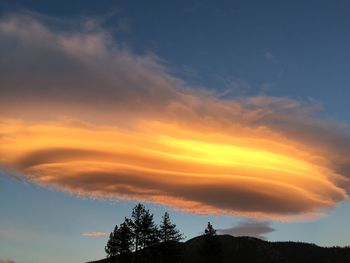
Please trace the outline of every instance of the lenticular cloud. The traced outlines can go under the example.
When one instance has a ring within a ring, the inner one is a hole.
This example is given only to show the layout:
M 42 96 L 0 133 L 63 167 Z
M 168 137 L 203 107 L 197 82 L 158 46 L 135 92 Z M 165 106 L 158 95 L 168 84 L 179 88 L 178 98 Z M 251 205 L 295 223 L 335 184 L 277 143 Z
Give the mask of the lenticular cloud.
M 0 52 L 3 58 L 0 62 L 0 71 L 6 73 L 0 81 L 2 95 L 0 99 L 0 163 L 5 168 L 14 169 L 36 184 L 53 188 L 79 196 L 98 198 L 141 200 L 163 204 L 178 209 L 195 213 L 234 214 L 265 218 L 286 218 L 315 215 L 348 198 L 350 157 L 350 140 L 345 128 L 337 123 L 317 118 L 317 106 L 302 103 L 291 99 L 263 96 L 222 100 L 204 91 L 194 90 L 183 81 L 170 75 L 155 56 L 134 54 L 127 50 L 121 49 L 102 28 L 54 31 L 44 23 L 31 17 L 21 15 L 3 18 L 0 23 Z

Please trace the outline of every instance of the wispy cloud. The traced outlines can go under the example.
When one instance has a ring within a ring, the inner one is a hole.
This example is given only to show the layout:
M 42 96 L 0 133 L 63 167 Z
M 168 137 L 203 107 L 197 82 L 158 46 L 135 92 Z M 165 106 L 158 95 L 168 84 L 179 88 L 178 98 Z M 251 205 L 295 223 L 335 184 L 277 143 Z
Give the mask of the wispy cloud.
M 267 61 L 275 63 L 276 61 L 276 59 L 272 52 L 271 52 L 267 50 L 265 50 L 263 54 L 266 60 L 269 60 Z
M 350 142 L 349 135 L 341 124 L 317 118 L 318 105 L 285 98 L 263 96 L 226 99 L 220 99 L 208 92 L 192 88 L 184 81 L 169 74 L 159 58 L 152 54 L 138 55 L 119 47 L 108 32 L 100 28 L 79 28 L 51 27 L 27 15 L 17 15 L 4 17 L 0 22 L 0 69 L 2 73 L 0 107 L 0 161 L 2 165 L 20 172 L 35 183 L 81 196 L 141 200 L 154 202 L 197 213 L 216 213 L 235 214 L 269 218 L 286 218 L 315 215 L 348 199 L 350 163 Z
M 265 222 L 250 220 L 239 222 L 238 225 L 231 228 L 223 229 L 219 229 L 216 231 L 220 234 L 226 234 L 234 236 L 247 236 L 256 237 L 262 239 L 266 239 L 265 235 L 274 231 L 275 231 L 275 229 L 271 227 L 270 223 L 269 222 Z
M 130 33 L 132 31 L 131 20 L 132 19 L 125 17 L 123 17 L 118 20 L 117 25 L 116 31 L 126 33 Z
M 218 75 L 216 75 L 217 80 L 221 83 L 221 89 L 217 89 L 215 93 L 215 95 L 219 98 L 231 98 L 235 97 L 242 96 L 248 93 L 251 88 L 249 83 L 246 81 L 238 78 L 226 77 Z
M 87 233 L 82 233 L 82 236 L 89 237 L 105 237 L 109 234 L 105 232 L 85 232 Z
M 271 90 L 273 88 L 274 84 L 270 82 L 264 82 L 262 83 L 261 83 L 260 87 L 262 92 L 267 92 Z

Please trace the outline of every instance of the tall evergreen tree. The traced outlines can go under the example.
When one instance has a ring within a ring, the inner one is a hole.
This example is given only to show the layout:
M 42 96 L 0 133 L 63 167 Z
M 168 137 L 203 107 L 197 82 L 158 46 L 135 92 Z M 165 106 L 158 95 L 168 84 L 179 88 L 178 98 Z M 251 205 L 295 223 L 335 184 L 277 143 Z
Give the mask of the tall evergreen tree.
M 141 231 L 140 240 L 143 248 L 145 248 L 151 245 L 158 243 L 159 241 L 158 229 L 154 222 L 153 217 L 153 213 L 152 215 L 148 209 L 147 208 L 142 216 L 141 223 Z
M 131 227 L 131 220 L 127 218 L 125 218 L 125 220 L 122 224 L 121 223 L 117 232 L 117 241 L 119 248 L 119 254 L 128 254 L 132 251 L 133 245 L 133 233 Z
M 134 239 L 135 251 L 145 248 L 151 245 L 159 242 L 158 233 L 158 229 L 153 220 L 153 216 L 148 209 L 145 209 L 144 205 L 139 203 L 134 208 L 132 212 L 132 221 L 129 223 L 133 231 Z
M 154 216 L 143 204 L 139 203 L 133 208 L 131 219 L 125 218 L 125 221 L 118 226 L 115 226 L 114 231 L 111 233 L 105 249 L 108 257 L 117 256 L 119 255 L 118 259 L 122 262 L 130 262 L 131 259 L 130 254 L 133 250 L 137 252 L 136 255 L 141 256 L 135 262 L 148 261 L 152 262 L 154 251 L 148 249 L 141 252 L 139 250 L 149 247 L 160 242 L 160 240 L 165 241 L 180 241 L 184 237 L 170 220 L 169 214 L 165 213 L 162 219 L 160 231 L 154 221 Z M 169 243 L 164 249 L 163 254 L 168 262 L 175 262 L 177 257 L 180 253 L 177 248 L 177 246 L 172 247 Z
M 176 263 L 181 261 L 181 259 L 182 249 L 174 242 L 166 242 L 169 241 L 179 241 L 183 239 L 184 237 L 176 227 L 176 225 L 171 222 L 170 219 L 169 215 L 166 211 L 162 217 L 162 219 L 159 231 L 159 237 L 161 242 L 164 242 L 162 248 L 162 257 L 164 261 L 165 262 L 172 263 Z
M 139 203 L 133 208 L 132 212 L 132 216 L 131 227 L 133 232 L 134 240 L 134 245 L 135 251 L 138 251 L 141 245 L 141 241 L 142 225 L 143 216 L 144 216 L 146 210 L 145 209 L 144 205 L 140 203 Z
M 116 225 L 113 231 L 113 232 L 110 233 L 109 239 L 106 246 L 105 247 L 105 252 L 107 253 L 107 257 L 116 256 L 118 253 L 119 249 L 118 238 L 117 240 L 118 232 L 118 226 Z
M 105 252 L 106 252 L 108 257 L 110 257 L 120 255 L 124 255 L 128 254 L 132 251 L 133 243 L 133 239 L 132 241 L 133 235 L 132 230 L 130 226 L 130 219 L 125 218 L 125 221 L 119 225 L 119 227 L 116 225 L 113 232 L 110 233 L 109 239 L 105 248 Z
M 159 233 L 159 237 L 161 242 L 172 241 L 179 241 L 183 239 L 184 238 L 183 236 L 178 229 L 177 229 L 175 224 L 171 223 L 170 218 L 168 212 L 164 212 L 166 213 L 162 216 L 162 220 L 160 226 Z

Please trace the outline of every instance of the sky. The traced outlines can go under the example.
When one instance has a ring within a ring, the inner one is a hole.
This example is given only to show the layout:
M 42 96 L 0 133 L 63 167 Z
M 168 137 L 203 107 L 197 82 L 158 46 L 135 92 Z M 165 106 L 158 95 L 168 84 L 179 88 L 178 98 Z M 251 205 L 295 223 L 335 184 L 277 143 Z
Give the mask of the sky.
M 350 230 L 347 223 L 350 216 L 350 132 L 349 125 L 350 69 L 349 1 L 343 1 L 121 1 L 17 1 L 0 1 L 0 263 L 85 262 L 105 257 L 106 235 L 129 214 L 137 202 L 144 202 L 154 215 L 157 224 L 166 210 L 188 240 L 202 232 L 209 220 L 221 234 L 248 235 L 272 241 L 287 240 L 309 242 L 324 246 L 350 246 Z

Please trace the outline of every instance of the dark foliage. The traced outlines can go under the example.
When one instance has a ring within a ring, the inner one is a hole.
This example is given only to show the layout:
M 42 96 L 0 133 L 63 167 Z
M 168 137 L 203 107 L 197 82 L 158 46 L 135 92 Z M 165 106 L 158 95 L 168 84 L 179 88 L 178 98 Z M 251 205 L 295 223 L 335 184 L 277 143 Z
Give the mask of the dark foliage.
M 205 230 L 204 229 L 203 241 L 200 247 L 200 262 L 205 263 L 217 263 L 221 262 L 221 258 L 222 254 L 221 251 L 221 244 L 218 239 L 216 235 L 216 231 L 210 222 L 208 222 L 208 224 Z
M 131 222 L 130 219 L 125 218 L 125 220 L 121 225 L 120 223 L 119 229 L 116 225 L 114 231 L 110 233 L 109 239 L 105 248 L 105 252 L 106 252 L 108 257 L 114 257 L 112 256 L 122 255 L 124 259 L 125 258 L 132 252 L 133 244 L 133 233 L 130 226 Z
M 109 238 L 109 239 L 105 248 L 105 252 L 107 253 L 107 257 L 110 257 L 118 255 L 118 243 L 117 239 L 118 233 L 118 226 L 116 225 L 113 231 L 113 232 L 110 233 Z
M 111 234 L 105 249 L 108 257 L 94 263 L 307 263 L 311 262 L 324 263 L 343 263 L 350 262 L 350 247 L 343 248 L 339 247 L 325 248 L 312 244 L 297 242 L 269 242 L 251 237 L 235 237 L 228 235 L 216 235 L 216 231 L 209 221 L 203 234 L 184 243 L 178 242 L 184 237 L 177 229 L 175 224 L 171 223 L 168 213 L 164 213 L 159 230 L 155 224 L 152 215 L 142 204 L 137 204 L 132 212 L 132 219 L 125 218 L 124 222 L 115 228 Z
M 175 224 L 171 223 L 169 214 L 166 211 L 162 218 L 162 220 L 159 231 L 159 237 L 161 242 L 174 241 L 181 241 L 183 238 L 184 240 L 183 233 L 182 235 L 178 229 L 177 229 Z
M 206 229 L 204 231 L 204 235 L 207 236 L 212 236 L 216 235 L 216 230 L 215 230 L 210 222 L 208 222 Z
M 142 240 L 142 221 L 145 211 L 146 211 L 144 205 L 143 205 L 139 203 L 139 204 L 136 205 L 132 211 L 132 220 L 131 227 L 133 231 L 134 238 L 134 242 L 135 250 L 138 251 L 141 246 Z

